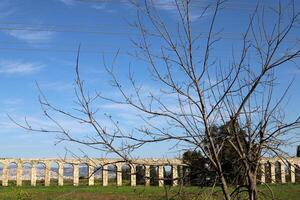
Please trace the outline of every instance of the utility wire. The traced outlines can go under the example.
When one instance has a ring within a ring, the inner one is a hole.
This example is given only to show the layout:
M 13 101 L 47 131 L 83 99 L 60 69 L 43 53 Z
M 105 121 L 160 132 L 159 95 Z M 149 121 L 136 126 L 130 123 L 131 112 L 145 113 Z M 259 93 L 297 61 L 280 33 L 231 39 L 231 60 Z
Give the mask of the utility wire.
M 254 11 L 256 7 L 257 3 L 258 2 L 251 3 L 247 3 L 239 1 L 235 1 L 237 2 L 232 2 L 226 3 L 223 9 L 237 10 L 241 10 Z M 99 4 L 126 4 L 126 2 L 127 1 L 117 1 L 109 0 L 111 1 L 105 0 L 75 0 L 76 2 L 83 3 L 92 4 L 90 5 Z M 173 6 L 173 9 L 177 9 L 176 5 L 175 0 L 170 2 L 157 2 L 149 0 L 146 2 L 149 2 L 148 6 L 153 6 L 157 8 L 162 7 L 162 8 L 167 6 L 171 9 Z M 205 8 L 209 5 L 213 5 L 214 1 L 213 0 L 209 2 L 205 1 L 206 0 L 201 1 L 197 0 L 192 0 L 190 4 L 190 7 L 195 8 Z M 265 7 L 270 7 L 269 1 L 268 3 L 260 2 L 260 7 L 267 6 Z M 127 4 L 130 4 L 129 1 Z M 136 1 L 137 3 L 140 1 Z M 180 5 L 180 0 L 179 3 Z
M 140 33 L 132 32 L 125 32 L 105 31 L 99 31 L 79 30 L 64 29 L 44 28 L 31 28 L 33 27 L 25 28 L 5 27 L 0 26 L 0 30 L 5 31 L 23 31 L 44 32 L 52 32 L 67 33 L 71 33 L 92 34 L 98 35 L 117 36 L 141 36 L 141 34 Z M 216 36 L 214 37 L 218 37 L 222 39 L 231 40 L 238 40 L 242 39 L 242 37 L 241 33 L 231 32 L 223 32 L 225 33 L 220 33 Z M 208 34 L 208 32 L 199 32 L 194 34 L 195 36 L 199 36 L 199 38 L 206 38 Z M 299 41 L 299 37 L 298 39 L 297 36 L 293 36 L 293 39 L 286 39 L 285 41 L 293 42 L 294 41 Z M 148 35 L 153 37 L 160 38 L 158 35 L 152 35 Z

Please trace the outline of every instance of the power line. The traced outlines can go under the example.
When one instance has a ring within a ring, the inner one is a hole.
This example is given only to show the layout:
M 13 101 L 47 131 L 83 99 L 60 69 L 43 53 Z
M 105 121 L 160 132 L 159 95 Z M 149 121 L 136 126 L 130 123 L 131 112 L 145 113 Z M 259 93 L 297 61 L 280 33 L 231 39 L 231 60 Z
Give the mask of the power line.
M 76 30 L 59 29 L 47 28 L 31 28 L 33 27 L 26 28 L 8 27 L 0 27 L 0 30 L 13 31 L 27 31 L 44 32 L 59 32 L 82 33 L 94 34 L 107 35 L 127 35 L 125 36 L 133 35 L 137 35 L 136 33 L 124 32 L 116 32 L 98 31 L 94 31 Z
M 0 30 L 5 31 L 24 31 L 43 32 L 51 32 L 70 33 L 74 33 L 93 34 L 99 35 L 118 36 L 130 36 L 134 35 L 137 36 L 141 36 L 141 34 L 140 33 L 132 32 L 133 33 L 128 32 L 124 32 L 104 31 L 92 31 L 86 30 L 88 31 L 82 30 L 66 30 L 68 29 L 63 30 L 51 28 L 31 28 L 33 27 L 25 28 L 5 27 L 0 26 Z M 233 40 L 238 40 L 242 39 L 241 31 L 241 33 L 231 32 L 223 32 L 225 33 L 221 33 L 216 36 L 222 38 L 220 39 Z M 193 35 L 196 35 L 194 36 L 200 35 L 200 38 L 205 38 L 208 34 L 208 32 L 199 32 Z M 294 37 L 296 38 L 292 39 L 286 39 L 285 41 L 293 42 L 298 40 L 295 35 Z M 150 35 L 153 37 L 159 38 L 159 36 L 155 35 Z
M 75 1 L 83 3 L 89 3 L 93 4 L 97 3 L 102 4 L 110 4 L 108 3 L 116 4 L 114 3 L 120 4 L 120 3 L 127 4 L 131 4 L 130 0 L 126 3 L 126 0 L 125 1 L 117 0 L 75 0 Z M 148 4 L 148 5 L 163 6 L 176 6 L 176 1 L 176 0 L 165 2 L 157 2 L 149 0 L 147 0 Z M 210 4 L 215 5 L 213 4 L 217 2 L 214 0 L 210 0 L 210 2 L 206 0 L 194 0 L 190 1 L 190 3 L 191 6 L 196 4 L 201 5 L 206 4 Z M 256 6 L 257 3 L 254 2 L 254 4 L 241 1 L 238 1 L 234 2 L 229 2 L 225 3 L 230 5 L 230 4 L 234 3 L 234 5 L 245 6 Z M 181 2 L 180 1 L 177 1 L 177 2 L 180 6 Z M 135 1 L 134 3 L 139 3 L 139 1 Z
M 92 34 L 109 35 L 123 35 L 127 36 L 134 35 L 141 35 L 133 32 L 116 32 L 112 31 L 94 30 L 93 29 L 103 28 L 107 29 L 107 24 L 106 26 L 102 25 L 96 25 L 94 26 L 90 25 L 62 24 L 41 24 L 43 23 L 37 24 L 32 23 L 16 22 L 10 22 L 0 21 L 0 24 L 5 25 L 23 25 L 28 27 L 21 27 L 11 26 L 7 27 L 3 26 L 1 27 L 0 25 L 0 30 L 13 31 L 36 31 L 53 32 L 57 32 L 84 33 Z M 120 3 L 120 1 L 95 0 L 78 0 L 76 1 L 87 2 L 97 2 L 101 3 L 105 2 L 114 3 Z M 127 28 L 130 28 L 130 26 L 125 26 L 121 29 Z M 158 4 L 162 4 L 166 5 L 171 3 L 160 3 Z M 238 5 L 235 8 L 239 9 Z M 194 2 L 198 2 L 200 1 L 196 1 Z M 119 24 L 118 27 L 120 27 Z M 232 33 L 229 34 L 232 35 Z
M 222 7 L 225 9 L 236 10 L 241 10 L 254 11 L 254 10 L 256 7 L 257 3 L 251 4 L 253 3 L 247 3 L 239 1 L 231 3 L 226 3 L 227 5 Z M 109 0 L 111 1 L 105 0 L 74 0 L 80 3 L 95 4 L 118 4 L 122 3 L 125 4 L 125 1 L 117 1 Z M 148 0 L 149 4 L 147 5 L 152 6 L 159 8 L 159 6 L 162 6 L 162 10 L 164 6 L 168 6 L 170 8 L 176 9 L 177 7 L 175 1 L 171 2 L 157 2 L 149 0 Z M 190 4 L 190 7 L 195 8 L 207 8 L 208 5 L 214 5 L 212 0 L 208 4 L 207 1 L 196 0 L 192 0 Z M 266 6 L 270 7 L 269 3 L 262 3 L 260 2 L 261 7 Z M 135 1 L 138 2 L 140 1 Z M 126 3 L 129 4 L 131 3 Z
M 49 49 L 43 48 L 10 48 L 0 47 L 0 51 L 23 51 L 27 52 L 29 51 L 44 52 L 48 52 L 65 53 L 76 53 L 79 51 L 76 49 L 53 49 L 47 48 Z M 80 51 L 83 53 L 104 54 L 116 54 L 117 52 L 118 51 L 99 51 L 85 50 Z M 128 54 L 125 52 L 119 52 L 121 54 Z
M 28 48 L 30 47 L 23 48 L 19 48 L 15 47 L 11 48 L 4 47 L 0 47 L 0 51 L 13 51 L 30 52 L 49 53 L 49 52 L 60 53 L 70 53 L 75 54 L 79 51 L 78 50 L 77 48 L 71 49 L 67 49 L 47 48 Z M 100 54 L 98 55 L 105 54 L 110 54 L 115 55 L 118 53 L 119 54 L 131 56 L 137 53 L 139 54 L 143 52 L 135 52 L 131 53 L 127 51 L 117 51 L 97 50 L 83 49 L 82 47 L 81 52 L 81 53 L 88 54 Z M 219 49 L 217 50 L 213 50 L 211 51 L 219 54 L 223 53 L 222 54 L 230 52 L 230 54 L 232 53 L 231 50 L 223 50 Z M 160 54 L 160 52 L 156 51 L 155 50 L 154 54 Z M 239 53 L 239 52 L 238 48 L 236 48 L 235 52 Z M 252 53 L 256 53 L 257 52 L 253 50 Z M 278 52 L 281 53 L 285 53 L 283 52 Z
M 0 24 L 9 25 L 21 25 L 30 26 L 42 27 L 47 26 L 53 28 L 60 28 L 58 27 L 66 28 L 64 27 L 73 28 L 86 28 L 91 29 L 106 28 L 111 25 L 111 23 L 107 24 L 100 23 L 102 24 L 100 25 L 94 25 L 76 24 L 54 24 L 36 23 L 21 22 L 11 21 L 0 21 Z M 124 27 L 128 28 L 128 26 L 121 27 L 126 28 Z M 120 24 L 118 24 L 118 27 L 120 27 Z

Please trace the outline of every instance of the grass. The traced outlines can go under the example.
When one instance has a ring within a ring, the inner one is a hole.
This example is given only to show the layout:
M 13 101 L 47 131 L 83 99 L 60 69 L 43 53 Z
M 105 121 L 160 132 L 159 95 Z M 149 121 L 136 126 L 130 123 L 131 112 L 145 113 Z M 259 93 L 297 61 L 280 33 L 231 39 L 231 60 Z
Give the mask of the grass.
M 165 199 L 165 192 L 164 188 L 139 186 L 135 187 L 125 186 L 120 187 L 112 186 L 105 187 L 95 186 L 78 186 L 80 187 L 66 186 L 61 187 L 55 186 L 46 187 L 42 186 L 31 187 L 26 185 L 21 187 L 12 186 L 8 187 L 0 187 L 0 199 L 3 200 L 92 200 L 143 200 L 147 199 L 152 200 L 158 200 Z M 300 196 L 300 184 L 277 184 L 270 186 L 274 193 L 275 199 L 280 200 L 298 200 Z M 217 200 L 222 199 L 221 195 L 220 188 L 216 188 L 212 194 L 211 188 L 185 187 L 183 193 L 184 199 L 191 200 L 196 199 L 194 194 L 198 194 L 198 199 Z M 270 194 L 266 186 L 259 186 L 259 192 L 266 194 Z M 169 192 L 172 196 L 178 192 L 178 187 L 173 187 Z M 271 199 L 271 196 L 262 196 L 262 199 Z

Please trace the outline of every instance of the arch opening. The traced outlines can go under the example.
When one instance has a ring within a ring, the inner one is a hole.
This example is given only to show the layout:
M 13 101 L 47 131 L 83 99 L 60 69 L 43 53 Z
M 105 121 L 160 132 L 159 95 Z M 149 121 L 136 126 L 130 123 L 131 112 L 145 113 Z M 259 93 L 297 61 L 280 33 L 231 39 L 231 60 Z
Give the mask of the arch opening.
M 59 164 L 56 162 L 51 162 L 50 165 L 50 185 L 58 185 L 58 181 L 59 173 L 58 175 L 59 168 Z
M 289 167 L 289 163 L 285 163 L 284 165 L 285 171 L 285 177 L 286 183 L 290 182 L 290 176 L 289 172 L 290 174 Z
M 158 166 L 156 165 L 151 165 L 150 168 L 150 185 L 153 186 L 158 186 Z
M 89 179 L 89 169 L 88 164 L 84 163 L 80 163 L 82 164 L 79 164 L 79 185 L 88 185 Z
M 98 164 L 99 165 L 94 166 L 94 173 L 93 171 L 94 175 L 94 185 L 102 186 L 103 182 L 103 170 L 102 165 Z
M 264 164 L 265 171 L 264 169 L 265 173 L 265 182 L 267 183 L 271 183 L 271 164 L 268 162 Z
M 112 164 L 111 164 L 109 165 L 108 166 L 108 185 L 117 185 L 117 169 L 116 165 Z
M 32 171 L 32 164 L 27 162 L 25 163 L 23 163 L 22 166 L 22 185 L 31 185 L 31 180 L 32 174 L 31 169 Z
M 11 162 L 10 164 L 9 162 L 8 169 L 8 186 L 16 186 L 17 172 L 17 163 L 15 162 Z
M 164 185 L 172 185 L 172 166 L 168 165 L 165 165 L 164 168 Z
M 289 163 L 287 163 L 286 168 L 286 182 L 289 183 L 291 182 L 291 164 Z
M 130 186 L 131 184 L 131 169 L 130 165 L 126 164 L 124 164 L 121 169 L 122 171 L 122 185 L 126 186 Z
M 177 168 L 178 177 L 179 177 L 178 183 L 179 185 L 183 185 L 184 183 L 184 166 L 180 165 L 178 165 Z
M 274 164 L 275 170 L 275 182 L 277 183 L 281 183 L 281 168 L 285 166 L 281 166 L 281 163 L 278 161 L 277 160 Z
M 142 165 L 137 165 L 136 168 L 136 185 L 145 185 L 145 167 Z
M 36 169 L 36 185 L 39 186 L 43 185 L 44 187 L 45 183 L 45 169 L 46 167 L 44 163 L 39 162 L 38 164 L 37 162 Z
M 74 168 L 72 164 L 66 163 L 64 163 L 63 166 L 63 181 L 64 185 L 73 185 L 73 184 Z

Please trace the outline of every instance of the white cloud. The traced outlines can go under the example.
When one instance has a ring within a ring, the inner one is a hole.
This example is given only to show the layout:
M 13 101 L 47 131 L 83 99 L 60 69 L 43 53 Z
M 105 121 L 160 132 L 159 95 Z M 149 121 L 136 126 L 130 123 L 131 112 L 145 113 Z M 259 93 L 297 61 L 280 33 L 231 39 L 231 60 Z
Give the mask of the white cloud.
M 154 6 L 160 9 L 166 10 L 169 11 L 177 10 L 177 8 L 174 0 L 156 0 L 154 1 L 153 2 Z
M 86 5 L 90 7 L 90 8 L 107 12 L 111 13 L 116 11 L 112 9 L 108 9 L 107 7 L 107 3 L 108 5 L 109 1 L 105 2 L 105 1 L 102 2 L 98 1 L 100 2 L 95 1 L 95 3 L 93 2 L 86 2 L 82 1 L 81 3 L 88 3 L 83 5 Z M 66 5 L 69 6 L 79 5 L 80 2 L 76 2 L 76 0 L 58 0 L 60 1 Z
M 69 6 L 71 6 L 75 4 L 75 1 L 73 0 L 58 0 L 65 4 Z
M 42 90 L 46 90 L 59 91 L 73 91 L 73 89 L 74 87 L 72 82 L 64 82 L 61 81 L 57 82 L 53 82 L 43 83 L 39 83 L 39 87 L 40 86 Z
M 11 98 L 7 99 L 4 99 L 0 101 L 1 105 L 1 106 L 6 107 L 8 107 L 15 106 L 13 107 L 17 106 L 22 105 L 24 104 L 24 100 L 19 98 Z
M 25 75 L 26 74 L 31 74 L 36 72 L 40 70 L 43 66 L 42 64 L 36 63 L 27 62 L 19 60 L 1 60 L 0 63 L 0 74 L 4 74 L 8 75 L 19 74 Z
M 41 31 L 23 30 L 9 30 L 11 31 L 6 31 L 6 33 L 13 37 L 18 38 L 16 39 L 27 41 L 25 42 L 31 43 L 43 41 L 48 41 L 53 38 L 54 33 L 49 31 Z
M 9 113 L 17 111 L 19 109 L 24 106 L 24 102 L 23 99 L 17 98 L 7 98 L 9 99 L 4 99 L 0 101 L 0 112 L 3 113 Z M 0 117 L 1 119 L 1 114 Z
M 27 42 L 32 43 L 42 41 L 47 41 L 51 39 L 53 37 L 54 33 L 50 31 L 35 31 L 28 29 L 27 30 L 22 27 L 14 26 L 10 26 L 7 30 L 3 30 L 3 32 L 11 36 L 20 40 L 23 40 Z M 1 0 L 0 7 L 0 19 L 3 18 L 9 17 L 15 14 L 19 14 L 20 12 L 16 9 L 18 8 L 13 2 L 15 1 L 7 0 Z
M 10 16 L 15 13 L 15 9 L 11 9 L 7 10 L 2 8 L 0 8 L 0 18 L 4 18 Z
M 91 7 L 97 10 L 102 10 L 106 8 L 106 4 L 104 3 L 100 4 L 95 4 L 91 5 Z
M 11 4 L 11 0 L 2 0 L 0 6 L 0 18 L 4 18 L 10 16 L 16 12 L 16 7 L 13 7 Z
M 181 5 L 181 1 L 178 2 L 178 6 L 177 8 L 176 1 L 174 0 L 152 0 L 153 4 L 152 4 L 156 9 L 163 10 L 167 12 L 169 12 L 177 18 L 178 16 L 178 8 L 179 6 L 179 9 L 183 10 L 183 5 Z M 202 14 L 203 9 L 203 6 L 207 6 L 207 2 L 208 1 L 204 0 L 200 2 L 195 1 L 191 1 L 190 4 L 190 11 L 189 9 L 190 19 L 191 21 L 195 21 L 199 19 L 199 18 Z

